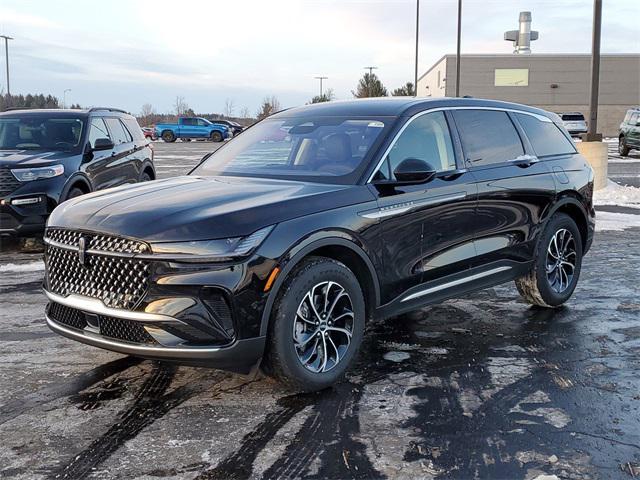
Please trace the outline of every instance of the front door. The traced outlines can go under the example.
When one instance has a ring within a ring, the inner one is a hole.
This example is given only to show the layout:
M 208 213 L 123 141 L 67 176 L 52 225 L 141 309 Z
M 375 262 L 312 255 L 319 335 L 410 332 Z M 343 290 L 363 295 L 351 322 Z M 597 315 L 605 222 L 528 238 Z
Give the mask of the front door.
M 378 198 L 378 214 L 382 225 L 384 270 L 381 281 L 384 294 L 383 303 L 387 303 L 402 296 L 406 291 L 422 283 L 438 280 L 442 277 L 468 268 L 470 259 L 474 255 L 472 222 L 476 203 L 476 187 L 469 173 L 462 170 L 456 160 L 456 149 L 453 144 L 446 115 L 442 110 L 423 114 L 409 121 L 388 151 L 383 163 L 374 176 L 374 183 L 370 186 Z M 438 173 L 434 179 L 424 184 L 407 186 L 375 185 L 375 180 L 394 180 L 394 170 L 406 158 L 420 159 L 432 165 Z

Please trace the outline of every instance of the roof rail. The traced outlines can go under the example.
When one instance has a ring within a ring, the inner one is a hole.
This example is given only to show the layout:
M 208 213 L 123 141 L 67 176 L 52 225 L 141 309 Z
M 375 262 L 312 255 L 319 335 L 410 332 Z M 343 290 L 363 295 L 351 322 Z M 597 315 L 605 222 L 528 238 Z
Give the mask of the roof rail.
M 11 111 L 22 110 L 39 109 L 39 107 L 28 106 L 24 106 L 22 107 L 10 107 L 5 109 L 4 111 Z
M 113 112 L 117 112 L 126 114 L 129 113 L 121 109 L 116 108 L 104 107 L 93 107 L 89 109 L 89 112 L 99 111 L 104 110 Z

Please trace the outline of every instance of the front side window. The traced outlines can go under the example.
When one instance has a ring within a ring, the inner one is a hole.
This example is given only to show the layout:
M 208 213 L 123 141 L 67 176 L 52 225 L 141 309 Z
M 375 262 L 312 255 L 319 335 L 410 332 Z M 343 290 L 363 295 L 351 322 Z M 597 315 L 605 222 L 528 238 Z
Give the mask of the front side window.
M 454 114 L 455 122 L 459 130 L 466 159 L 474 166 L 483 166 L 510 161 L 524 154 L 524 149 L 517 131 L 506 112 L 489 110 L 455 110 Z
M 409 123 L 392 146 L 376 178 L 381 179 L 394 179 L 394 171 L 402 161 L 410 158 L 422 160 L 430 164 L 439 172 L 456 169 L 453 146 L 449 129 L 444 112 L 439 111 L 422 115 Z
M 196 126 L 197 124 L 197 123 L 196 119 L 192 118 L 183 118 L 182 121 L 182 125 L 185 126 Z
M 258 123 L 217 151 L 193 171 L 193 175 L 220 175 L 294 179 L 327 183 L 352 184 L 356 182 L 369 157 L 370 148 L 380 136 L 387 125 L 392 119 L 378 118 L 317 117 L 304 117 L 267 119 Z
M 207 120 L 198 118 L 200 119 L 197 119 L 197 125 L 200 126 L 207 126 L 211 124 L 207 121 Z
M 570 154 L 575 152 L 575 148 L 573 144 L 560 130 L 553 122 L 544 122 L 533 116 L 519 113 L 515 115 L 524 129 L 529 140 L 537 156 L 542 157 L 550 155 Z
M 78 148 L 85 123 L 83 119 L 63 116 L 57 117 L 53 114 L 29 114 L 22 116 L 9 116 L 0 118 L 0 149 L 25 150 L 50 150 L 71 151 Z
M 111 139 L 110 135 L 103 119 L 98 117 L 99 118 L 93 118 L 91 121 L 88 140 L 92 148 L 95 147 L 95 141 L 100 138 L 106 138 Z

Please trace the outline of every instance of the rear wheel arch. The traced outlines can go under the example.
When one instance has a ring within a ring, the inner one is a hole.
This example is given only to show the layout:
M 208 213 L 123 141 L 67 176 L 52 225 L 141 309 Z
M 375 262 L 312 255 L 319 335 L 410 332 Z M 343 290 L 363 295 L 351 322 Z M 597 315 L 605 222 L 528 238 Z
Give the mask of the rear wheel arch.
M 550 211 L 545 221 L 545 225 L 552 218 L 555 213 L 559 212 L 564 213 L 571 217 L 576 224 L 580 233 L 583 250 L 586 250 L 588 239 L 588 216 L 579 200 L 571 196 L 567 196 L 560 198 Z
M 146 173 L 152 181 L 156 179 L 155 171 L 151 163 L 145 163 L 143 166 L 142 170 L 142 174 Z
M 365 299 L 366 319 L 371 318 L 380 303 L 380 290 L 378 278 L 374 265 L 368 255 L 355 243 L 344 238 L 336 237 L 329 237 L 314 241 L 301 248 L 289 259 L 277 278 L 271 290 L 262 314 L 260 336 L 266 335 L 272 311 L 280 290 L 289 274 L 305 259 L 309 257 L 323 257 L 335 260 L 343 264 L 352 271 L 360 283 Z

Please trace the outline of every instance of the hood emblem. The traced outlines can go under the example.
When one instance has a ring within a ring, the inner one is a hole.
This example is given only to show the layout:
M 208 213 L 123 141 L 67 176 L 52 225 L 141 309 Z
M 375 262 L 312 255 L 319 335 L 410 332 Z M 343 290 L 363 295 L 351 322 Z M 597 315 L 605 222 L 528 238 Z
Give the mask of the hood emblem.
M 86 266 L 86 260 L 87 242 L 85 237 L 80 237 L 78 243 L 78 258 L 79 262 L 82 266 Z

